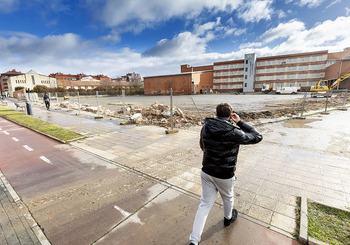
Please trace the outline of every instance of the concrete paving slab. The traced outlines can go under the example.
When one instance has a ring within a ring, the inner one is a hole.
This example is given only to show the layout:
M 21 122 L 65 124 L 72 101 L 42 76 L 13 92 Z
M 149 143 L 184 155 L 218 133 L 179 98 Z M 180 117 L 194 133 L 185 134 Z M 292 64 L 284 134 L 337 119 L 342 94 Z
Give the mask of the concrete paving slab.
M 189 244 L 189 237 L 195 214 L 199 203 L 198 199 L 179 192 L 170 188 L 165 191 L 135 213 L 141 222 L 135 222 L 135 219 L 127 219 L 122 223 L 115 227 L 96 243 L 97 245 L 109 244 L 117 245 L 128 244 Z M 208 217 L 206 225 L 203 232 L 201 244 L 259 244 L 264 245 L 279 244 L 299 244 L 297 241 L 260 226 L 253 222 L 241 217 L 233 224 L 227 228 L 223 224 L 223 210 L 218 205 L 214 205 Z

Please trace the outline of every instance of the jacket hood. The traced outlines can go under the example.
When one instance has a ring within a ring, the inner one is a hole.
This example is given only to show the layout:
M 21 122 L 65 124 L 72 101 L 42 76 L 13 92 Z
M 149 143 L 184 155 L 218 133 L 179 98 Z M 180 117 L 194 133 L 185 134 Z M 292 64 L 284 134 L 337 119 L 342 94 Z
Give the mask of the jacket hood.
M 229 131 L 233 129 L 234 129 L 234 125 L 231 123 L 225 118 L 215 117 L 217 118 L 206 118 L 204 124 L 206 133 L 210 134 L 221 135 L 225 134 Z

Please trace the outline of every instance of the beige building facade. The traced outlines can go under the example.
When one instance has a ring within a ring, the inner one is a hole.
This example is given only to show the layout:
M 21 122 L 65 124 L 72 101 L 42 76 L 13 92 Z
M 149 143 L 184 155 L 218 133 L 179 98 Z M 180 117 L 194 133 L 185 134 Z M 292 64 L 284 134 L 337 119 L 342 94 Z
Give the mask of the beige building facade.
M 14 92 L 16 87 L 23 87 L 27 90 L 32 90 L 35 86 L 40 85 L 47 86 L 45 87 L 52 88 L 56 88 L 57 86 L 56 79 L 51 77 L 40 74 L 32 70 L 30 70 L 30 71 L 24 74 L 20 75 L 12 76 L 8 78 L 7 83 L 8 88 L 8 92 L 10 96 L 13 96 L 13 92 Z

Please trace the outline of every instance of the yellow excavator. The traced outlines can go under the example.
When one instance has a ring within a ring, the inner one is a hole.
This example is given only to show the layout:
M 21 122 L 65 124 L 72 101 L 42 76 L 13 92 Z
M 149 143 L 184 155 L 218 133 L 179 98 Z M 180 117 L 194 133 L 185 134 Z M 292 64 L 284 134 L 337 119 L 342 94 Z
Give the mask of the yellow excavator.
M 320 80 L 316 85 L 311 87 L 310 90 L 312 93 L 311 92 L 311 97 L 316 97 L 321 96 L 326 97 L 328 91 L 331 91 L 338 86 L 339 83 L 346 79 L 350 77 L 350 73 L 349 73 L 339 77 L 338 79 L 334 80 L 335 79 L 325 80 Z M 331 96 L 330 94 L 329 96 Z

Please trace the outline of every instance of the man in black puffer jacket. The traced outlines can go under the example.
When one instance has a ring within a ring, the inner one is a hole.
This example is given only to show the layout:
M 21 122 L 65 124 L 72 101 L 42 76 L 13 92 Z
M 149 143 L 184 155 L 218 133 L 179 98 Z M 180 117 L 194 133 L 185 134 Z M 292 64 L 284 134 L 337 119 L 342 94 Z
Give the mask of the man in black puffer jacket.
M 234 176 L 239 148 L 240 144 L 256 144 L 262 140 L 262 135 L 258 133 L 256 129 L 246 123 L 242 122 L 237 114 L 232 112 L 232 107 L 227 103 L 222 103 L 217 106 L 216 111 L 217 117 L 213 118 L 206 118 L 201 132 L 200 141 L 200 146 L 203 151 L 203 157 L 201 177 L 202 187 L 202 192 L 201 201 L 194 221 L 192 234 L 190 236 L 191 243 L 196 245 L 199 243 L 207 217 L 211 208 L 215 201 L 218 190 L 220 194 L 224 205 L 224 225 L 228 226 L 236 220 L 238 213 L 236 209 L 233 209 L 234 197 L 233 189 L 235 181 L 235 176 Z M 229 120 L 233 120 L 237 126 L 236 126 Z

